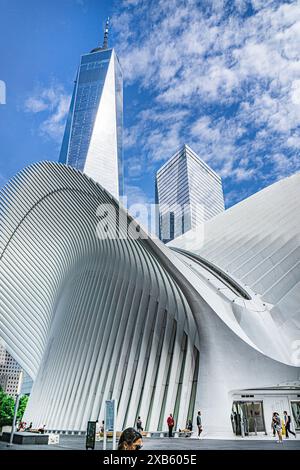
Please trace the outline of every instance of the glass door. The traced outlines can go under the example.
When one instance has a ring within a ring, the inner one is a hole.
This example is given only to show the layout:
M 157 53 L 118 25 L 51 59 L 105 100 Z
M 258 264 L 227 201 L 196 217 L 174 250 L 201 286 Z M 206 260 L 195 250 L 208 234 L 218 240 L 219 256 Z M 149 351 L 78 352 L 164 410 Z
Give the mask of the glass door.
M 231 419 L 233 430 L 236 435 L 245 435 L 256 434 L 262 432 L 266 433 L 263 411 L 263 402 L 261 401 L 249 402 L 251 401 L 234 401 L 233 404 Z
M 292 401 L 291 403 L 292 413 L 296 430 L 300 430 L 300 401 Z

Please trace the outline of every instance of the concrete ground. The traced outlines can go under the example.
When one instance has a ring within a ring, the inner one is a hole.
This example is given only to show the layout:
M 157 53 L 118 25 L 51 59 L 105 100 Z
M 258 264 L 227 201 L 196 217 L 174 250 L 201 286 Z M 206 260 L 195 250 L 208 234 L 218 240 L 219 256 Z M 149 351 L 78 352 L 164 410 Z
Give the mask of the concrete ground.
M 144 443 L 143 450 L 230 450 L 300 450 L 300 440 L 292 438 L 285 440 L 283 444 L 276 443 L 276 439 L 252 438 L 236 439 L 232 440 L 226 439 L 200 439 L 202 440 L 187 438 L 145 438 Z M 6 443 L 0 441 L 0 450 L 63 450 L 85 450 L 85 438 L 82 436 L 77 436 L 61 435 L 59 445 L 18 445 L 14 444 L 11 448 L 8 448 Z M 96 442 L 96 450 L 102 450 L 103 442 Z M 112 448 L 110 441 L 108 444 L 108 450 Z

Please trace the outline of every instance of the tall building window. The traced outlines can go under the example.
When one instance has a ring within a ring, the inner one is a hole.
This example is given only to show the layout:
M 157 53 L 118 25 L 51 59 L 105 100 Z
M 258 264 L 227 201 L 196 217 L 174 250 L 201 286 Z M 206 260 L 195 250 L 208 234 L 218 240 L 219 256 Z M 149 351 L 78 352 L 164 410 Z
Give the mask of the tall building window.
M 177 152 L 157 171 L 156 178 L 156 203 L 159 207 L 159 226 L 157 231 L 160 239 L 165 243 L 176 238 L 191 229 L 196 228 L 205 222 L 224 210 L 224 201 L 221 178 L 202 160 L 193 151 L 189 146 L 185 145 Z

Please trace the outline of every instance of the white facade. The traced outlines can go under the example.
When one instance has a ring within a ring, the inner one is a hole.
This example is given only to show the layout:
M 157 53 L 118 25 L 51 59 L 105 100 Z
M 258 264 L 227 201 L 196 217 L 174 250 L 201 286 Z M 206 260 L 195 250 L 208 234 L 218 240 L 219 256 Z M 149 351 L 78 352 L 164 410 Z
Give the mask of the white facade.
M 157 171 L 156 178 L 156 202 L 159 206 L 159 238 L 164 241 L 168 241 L 181 235 L 190 229 L 194 229 L 224 210 L 224 201 L 221 178 L 186 144 L 179 150 Z
M 251 435 L 255 434 L 272 435 L 271 426 L 271 419 L 274 412 L 278 412 L 282 419 L 285 410 L 291 417 L 291 425 L 292 431 L 300 432 L 300 383 L 299 382 L 285 384 L 267 388 L 233 391 L 231 395 L 233 406 L 233 410 L 239 410 L 242 418 L 246 425 L 240 434 Z M 255 410 L 252 416 L 251 415 L 251 410 Z M 247 413 L 247 409 L 250 408 L 250 412 Z
M 284 383 L 298 383 L 300 371 L 296 339 L 300 337 L 297 285 L 300 281 L 298 244 L 300 235 L 299 211 L 300 191 L 300 174 L 272 186 L 216 217 L 206 224 L 208 237 L 204 246 L 199 246 L 202 237 L 195 236 L 187 252 L 182 238 L 180 246 L 171 248 L 155 239 L 147 238 L 111 195 L 86 176 L 68 166 L 51 163 L 41 163 L 27 168 L 13 179 L 1 194 L 0 279 L 0 331 L 10 353 L 35 381 L 24 419 L 37 427 L 44 424 L 50 430 L 85 431 L 88 419 L 103 419 L 104 400 L 111 398 L 118 399 L 118 429 L 134 425 L 137 416 L 141 415 L 146 431 L 166 430 L 166 417 L 174 412 L 177 429 L 185 426 L 187 418 L 195 418 L 197 410 L 201 408 L 205 435 L 232 435 L 231 416 L 233 402 L 239 394 L 251 390 L 273 389 Z M 113 213 L 107 214 L 106 239 L 99 239 L 96 233 L 104 238 L 104 230 L 96 209 L 110 202 L 118 213 L 121 236 L 133 222 L 139 236 L 114 238 L 115 224 Z M 238 268 L 241 277 L 248 275 L 247 285 L 236 276 Z M 235 272 L 226 271 L 230 258 Z M 293 396 L 294 384 L 284 395 Z M 265 415 L 268 424 L 272 417 Z M 250 270 L 254 273 L 250 283 Z
M 300 349 L 300 312 L 299 308 L 300 276 L 299 262 L 300 250 L 300 214 L 299 210 L 300 192 L 300 174 L 296 174 L 270 186 L 229 209 L 214 219 L 207 222 L 202 230 L 191 231 L 176 240 L 170 242 L 169 247 L 186 250 L 216 265 L 225 273 L 238 280 L 240 285 L 253 292 L 252 297 L 263 303 L 266 313 L 255 312 L 253 308 L 243 309 L 235 303 L 232 307 L 232 321 L 266 357 L 275 359 L 278 363 L 293 364 L 299 367 L 295 379 L 299 381 Z M 260 364 L 252 363 L 249 359 L 242 376 L 236 377 L 241 384 L 236 386 L 232 383 L 231 390 L 241 389 L 273 387 L 290 379 L 273 370 L 273 380 L 269 381 L 267 377 L 259 374 Z M 269 431 L 271 417 L 269 412 L 266 418 L 266 424 Z M 251 368 L 254 373 L 257 366 L 257 377 L 251 381 Z M 236 350 L 236 356 L 241 353 L 242 343 Z M 224 365 L 224 356 L 220 356 L 220 363 Z M 236 364 L 237 358 L 232 357 L 232 364 Z M 226 367 L 227 374 L 231 367 Z M 230 373 L 235 374 L 235 368 Z M 226 317 L 223 313 L 223 322 Z M 288 409 L 291 413 L 291 404 Z
M 119 192 L 119 181 L 117 133 L 116 104 L 116 96 L 115 91 L 116 87 L 115 78 L 115 71 L 117 59 L 115 53 L 113 53 L 109 62 L 103 88 L 97 113 L 86 159 L 83 171 L 85 173 L 99 183 L 115 197 L 118 198 Z

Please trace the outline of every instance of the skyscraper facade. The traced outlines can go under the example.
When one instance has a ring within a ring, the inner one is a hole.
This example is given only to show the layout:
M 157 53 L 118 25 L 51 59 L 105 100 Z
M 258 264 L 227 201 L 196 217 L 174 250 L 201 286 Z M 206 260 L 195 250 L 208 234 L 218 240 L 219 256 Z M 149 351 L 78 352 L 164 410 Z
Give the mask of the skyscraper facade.
M 157 171 L 156 178 L 156 204 L 158 204 L 159 216 L 159 223 L 158 232 L 159 237 L 162 241 L 167 242 L 198 226 L 204 222 L 210 219 L 224 210 L 224 199 L 221 179 L 189 146 L 185 144 Z
M 19 382 L 20 381 L 21 369 L 20 365 L 15 360 L 6 350 L 4 346 L 0 344 L 0 388 L 6 393 L 14 397 L 15 397 L 18 392 Z
M 93 49 L 90 53 L 82 55 L 75 83 L 60 154 L 59 162 L 76 168 L 91 177 L 95 182 L 99 183 L 114 196 L 118 199 L 123 192 L 122 138 L 123 120 L 123 82 L 122 73 L 118 58 L 114 50 L 108 47 L 108 22 L 106 25 L 103 46 Z

